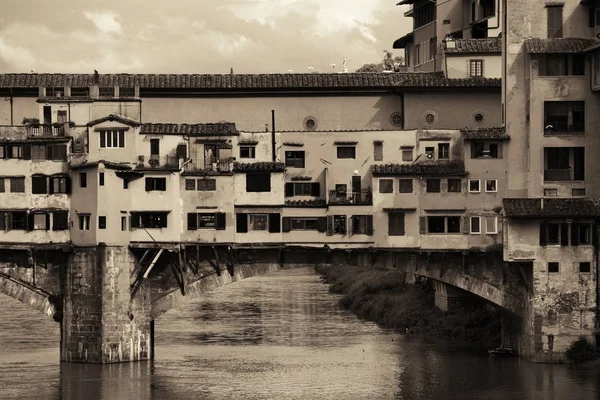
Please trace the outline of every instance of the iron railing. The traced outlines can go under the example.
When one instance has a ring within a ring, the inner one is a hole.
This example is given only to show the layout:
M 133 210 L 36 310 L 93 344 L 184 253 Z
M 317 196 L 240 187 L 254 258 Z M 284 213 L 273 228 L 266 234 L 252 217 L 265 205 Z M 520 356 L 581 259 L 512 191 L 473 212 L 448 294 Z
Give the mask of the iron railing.
M 339 192 L 335 190 L 329 190 L 329 204 L 349 204 L 372 205 L 372 192 L 370 188 L 366 188 L 368 189 L 363 189 L 359 192 Z

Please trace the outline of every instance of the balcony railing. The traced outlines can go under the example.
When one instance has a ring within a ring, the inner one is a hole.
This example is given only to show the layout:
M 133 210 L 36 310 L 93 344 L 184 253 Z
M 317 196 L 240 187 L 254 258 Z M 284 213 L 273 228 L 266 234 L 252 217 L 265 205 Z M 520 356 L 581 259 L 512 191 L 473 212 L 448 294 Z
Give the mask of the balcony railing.
M 41 125 L 37 126 L 26 126 L 27 134 L 30 137 L 60 137 L 65 136 L 65 127 L 61 125 L 60 126 L 50 125 Z
M 366 188 L 368 189 L 363 189 L 359 192 L 338 192 L 335 190 L 329 190 L 329 204 L 347 204 L 372 205 L 372 192 L 370 188 Z
M 572 175 L 571 169 L 549 169 L 544 171 L 544 180 L 547 181 L 569 181 L 573 180 Z
M 212 163 L 204 163 L 199 164 L 194 161 L 196 160 L 191 160 L 184 165 L 184 170 L 190 172 L 198 171 L 211 172 L 232 172 L 234 163 L 233 158 L 226 158 L 220 159 Z

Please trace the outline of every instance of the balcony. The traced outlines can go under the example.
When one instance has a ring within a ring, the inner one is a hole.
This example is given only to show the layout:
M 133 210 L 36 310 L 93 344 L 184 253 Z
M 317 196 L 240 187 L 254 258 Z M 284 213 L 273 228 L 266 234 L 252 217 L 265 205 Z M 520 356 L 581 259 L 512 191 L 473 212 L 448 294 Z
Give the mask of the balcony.
M 66 130 L 64 125 L 39 125 L 37 126 L 32 125 L 26 126 L 27 136 L 30 137 L 62 137 L 66 136 Z
M 338 192 L 335 190 L 329 190 L 329 204 L 348 205 L 372 205 L 372 192 L 370 188 L 366 188 L 368 189 L 363 189 L 359 192 Z
M 198 172 L 207 173 L 231 173 L 233 170 L 234 158 L 228 158 L 219 159 L 212 163 L 207 163 L 199 164 L 194 162 L 194 160 L 188 160 L 184 165 L 184 171 L 190 173 Z

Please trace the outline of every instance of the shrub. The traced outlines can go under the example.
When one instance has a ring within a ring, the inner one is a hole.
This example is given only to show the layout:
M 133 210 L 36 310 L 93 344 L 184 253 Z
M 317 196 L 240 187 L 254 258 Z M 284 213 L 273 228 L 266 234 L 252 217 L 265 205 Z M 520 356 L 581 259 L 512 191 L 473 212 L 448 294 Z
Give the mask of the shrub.
M 582 362 L 594 360 L 600 358 L 600 353 L 582 336 L 577 340 L 572 343 L 566 352 L 566 357 L 572 362 L 577 364 Z

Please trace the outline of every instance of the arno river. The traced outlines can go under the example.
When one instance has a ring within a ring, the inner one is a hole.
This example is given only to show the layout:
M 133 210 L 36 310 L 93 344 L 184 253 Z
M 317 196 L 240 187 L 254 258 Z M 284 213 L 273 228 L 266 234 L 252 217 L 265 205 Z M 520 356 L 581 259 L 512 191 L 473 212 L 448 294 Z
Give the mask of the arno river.
M 56 323 L 10 298 L 0 294 L 0 399 L 354 399 L 600 399 L 600 370 L 575 370 L 565 366 L 536 365 L 517 359 L 492 359 L 480 350 L 385 331 L 339 308 L 337 296 L 329 294 L 327 288 L 311 269 L 299 269 L 246 280 L 220 289 L 177 310 L 172 310 L 156 321 L 156 358 L 154 362 L 102 366 L 59 363 L 59 329 Z

